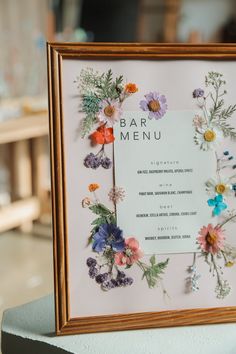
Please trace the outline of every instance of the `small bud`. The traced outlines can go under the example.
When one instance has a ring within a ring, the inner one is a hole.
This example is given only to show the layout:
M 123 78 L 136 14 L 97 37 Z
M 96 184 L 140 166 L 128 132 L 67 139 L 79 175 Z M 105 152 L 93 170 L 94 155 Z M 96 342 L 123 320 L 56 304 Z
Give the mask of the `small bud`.
M 87 197 L 83 199 L 82 202 L 82 207 L 84 208 L 89 207 L 92 203 L 91 199 Z

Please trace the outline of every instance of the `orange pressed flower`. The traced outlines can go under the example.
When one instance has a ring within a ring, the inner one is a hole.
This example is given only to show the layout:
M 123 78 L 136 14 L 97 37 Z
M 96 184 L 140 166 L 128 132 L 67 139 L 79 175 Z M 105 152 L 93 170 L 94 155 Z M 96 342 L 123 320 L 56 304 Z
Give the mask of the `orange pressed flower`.
M 129 94 L 136 93 L 138 90 L 138 86 L 137 88 L 136 84 L 132 83 L 128 83 L 127 85 L 126 83 L 125 90 L 126 92 L 131 93 Z
M 93 143 L 98 144 L 102 144 L 100 145 L 107 144 L 114 142 L 115 138 L 113 134 L 113 128 L 107 128 L 103 125 L 104 126 L 99 127 L 95 132 L 90 135 L 90 137 Z
M 89 184 L 88 188 L 90 192 L 94 192 L 96 190 L 100 188 L 99 184 L 93 183 L 94 184 Z

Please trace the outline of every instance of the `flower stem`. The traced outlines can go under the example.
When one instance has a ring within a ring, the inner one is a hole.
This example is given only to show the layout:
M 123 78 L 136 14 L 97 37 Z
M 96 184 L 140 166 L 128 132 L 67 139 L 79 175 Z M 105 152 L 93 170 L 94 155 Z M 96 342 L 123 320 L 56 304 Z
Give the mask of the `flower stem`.
M 213 263 L 214 271 L 216 272 L 217 278 L 217 282 L 221 287 L 222 285 L 221 276 L 220 276 L 217 264 L 216 265 L 215 259 L 213 255 L 211 255 L 212 265 Z
M 230 178 L 229 176 L 229 180 L 231 180 L 236 177 L 236 174 L 232 175 Z
M 136 263 L 141 269 L 143 271 L 145 271 L 148 267 L 146 264 L 138 260 Z
M 95 203 L 96 205 L 99 204 L 99 201 L 95 192 L 94 190 L 93 192 L 95 200 Z
M 160 283 L 162 290 L 164 298 L 167 297 L 169 300 L 171 298 L 167 291 L 165 287 L 162 279 L 160 277 Z
M 217 166 L 217 167 L 216 171 L 220 182 L 220 169 L 221 171 L 220 162 L 221 161 L 220 158 L 218 156 L 217 152 L 215 151 L 216 160 Z
M 217 226 L 221 228 L 228 223 L 230 221 L 236 217 L 236 214 L 234 214 L 234 215 L 227 219 L 223 222 L 221 224 L 217 224 L 219 225 Z
M 221 251 L 221 255 L 222 254 L 225 261 L 225 265 L 228 261 L 227 259 L 224 251 Z

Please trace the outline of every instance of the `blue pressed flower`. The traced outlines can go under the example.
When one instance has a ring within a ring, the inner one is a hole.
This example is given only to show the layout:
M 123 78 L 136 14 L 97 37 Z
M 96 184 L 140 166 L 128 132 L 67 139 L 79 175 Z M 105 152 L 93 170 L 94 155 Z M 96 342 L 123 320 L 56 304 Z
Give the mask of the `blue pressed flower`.
M 226 156 L 230 155 L 229 154 L 229 151 L 224 151 L 223 155 L 224 154 Z
M 233 156 L 231 156 L 227 159 L 229 160 L 233 160 Z
M 214 207 L 213 211 L 213 215 L 216 216 L 220 215 L 222 211 L 226 209 L 227 207 L 227 206 L 223 201 L 223 196 L 219 194 L 213 199 L 209 199 L 207 202 L 210 207 Z
M 93 250 L 97 252 L 101 252 L 107 247 L 105 246 L 110 246 L 114 251 L 118 252 L 123 251 L 123 250 L 125 246 L 123 235 L 123 231 L 115 225 L 113 224 L 102 224 L 94 235 L 93 238 Z

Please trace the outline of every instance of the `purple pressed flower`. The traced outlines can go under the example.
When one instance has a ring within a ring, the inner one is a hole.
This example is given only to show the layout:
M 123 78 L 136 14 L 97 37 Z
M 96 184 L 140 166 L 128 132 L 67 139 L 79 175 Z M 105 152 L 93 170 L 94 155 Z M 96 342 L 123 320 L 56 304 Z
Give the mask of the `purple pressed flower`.
M 98 272 L 98 269 L 92 266 L 92 267 L 89 268 L 89 272 L 87 273 L 89 273 L 89 277 L 93 279 L 97 276 Z
M 145 100 L 141 100 L 140 103 L 140 108 L 144 111 L 148 111 L 149 113 L 149 118 L 151 119 L 153 118 L 158 119 L 162 118 L 165 114 L 167 110 L 168 107 L 166 103 L 166 97 L 156 92 L 150 92 L 149 94 L 145 95 Z
M 90 267 L 92 266 L 95 267 L 97 263 L 96 259 L 95 259 L 91 257 L 89 257 L 86 261 L 87 266 Z
M 118 285 L 116 280 L 115 279 L 111 279 L 110 281 L 112 285 L 112 288 L 117 287 L 117 285 Z
M 91 165 L 91 163 L 95 156 L 93 153 L 88 154 L 85 158 L 84 161 L 84 163 L 85 167 L 89 168 Z
M 117 279 L 117 286 L 120 287 L 125 285 L 124 280 L 123 278 L 119 278 L 121 279 Z
M 85 167 L 89 168 L 96 169 L 100 166 L 101 162 L 101 158 L 97 156 L 92 153 L 89 154 L 85 157 L 84 162 Z
M 128 277 L 124 279 L 124 286 L 130 285 L 129 286 L 133 284 L 133 279 L 130 277 Z
M 89 166 L 93 169 L 97 169 L 101 164 L 101 158 L 100 157 L 96 157 L 96 155 L 91 163 L 91 166 Z
M 199 98 L 204 96 L 204 90 L 200 88 L 196 89 L 193 91 L 193 98 Z
M 107 247 L 105 246 L 110 246 L 114 251 L 118 252 L 123 250 L 125 246 L 123 235 L 123 231 L 115 225 L 113 224 L 102 224 L 99 228 L 97 232 L 93 235 L 93 250 L 97 252 L 101 252 Z
M 121 278 L 119 279 L 124 278 L 125 278 L 126 275 L 125 274 L 123 271 L 119 271 L 118 269 L 117 278 L 117 279 Z
M 110 158 L 106 157 L 105 157 L 101 159 L 101 166 L 106 169 L 107 169 L 111 168 L 112 164 L 112 162 Z
M 110 290 L 110 289 L 114 288 L 114 287 L 111 281 L 104 281 L 102 284 L 102 289 L 106 291 Z
M 106 281 L 107 281 L 108 277 L 108 273 L 102 273 L 104 274 L 100 274 L 96 276 L 96 279 L 95 279 L 97 283 L 101 284 Z

